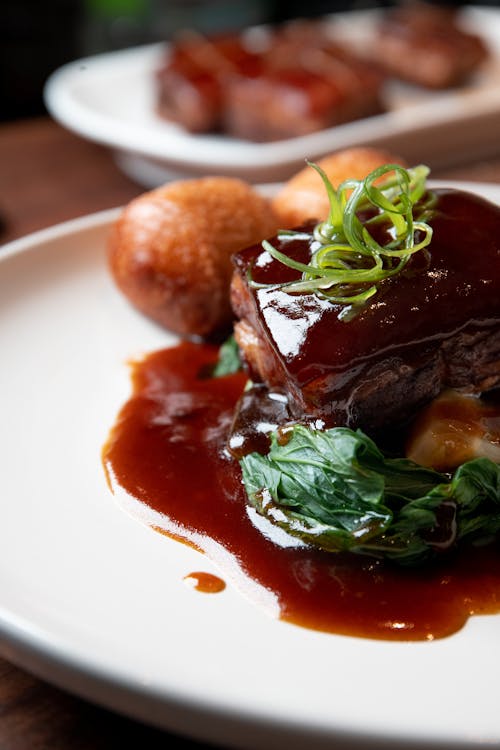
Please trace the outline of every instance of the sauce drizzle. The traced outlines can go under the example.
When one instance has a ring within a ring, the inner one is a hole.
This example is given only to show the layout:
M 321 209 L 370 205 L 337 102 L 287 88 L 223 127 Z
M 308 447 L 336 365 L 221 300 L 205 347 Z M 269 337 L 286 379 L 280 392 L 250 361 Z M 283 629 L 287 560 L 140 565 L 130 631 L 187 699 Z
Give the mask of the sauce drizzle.
M 159 530 L 208 554 L 224 572 L 224 577 L 253 598 L 273 601 L 279 618 L 307 628 L 352 636 L 399 640 L 430 640 L 450 635 L 461 628 L 471 614 L 500 612 L 500 550 L 497 545 L 463 550 L 436 565 L 415 570 L 400 569 L 376 560 L 351 555 L 329 554 L 307 548 L 276 532 L 248 509 L 238 463 L 225 449 L 235 406 L 247 380 L 241 373 L 213 379 L 204 375 L 217 358 L 217 350 L 211 346 L 185 342 L 173 348 L 155 352 L 133 365 L 133 394 L 121 410 L 102 455 L 110 483 L 118 497 L 127 496 L 126 508 L 142 518 Z
M 219 577 L 210 573 L 204 572 L 193 572 L 185 576 L 183 580 L 195 590 L 202 593 L 208 593 L 210 594 L 219 593 L 226 588 L 225 582 Z

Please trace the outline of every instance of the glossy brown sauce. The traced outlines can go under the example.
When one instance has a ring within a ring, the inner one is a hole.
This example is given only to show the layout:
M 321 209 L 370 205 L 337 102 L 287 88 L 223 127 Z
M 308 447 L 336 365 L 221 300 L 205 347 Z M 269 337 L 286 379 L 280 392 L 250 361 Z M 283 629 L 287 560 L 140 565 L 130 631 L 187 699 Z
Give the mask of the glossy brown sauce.
M 439 638 L 460 630 L 471 614 L 500 612 L 500 549 L 495 545 L 480 549 L 468 549 L 433 566 L 416 570 L 399 569 L 377 561 L 352 555 L 335 555 L 300 547 L 285 536 L 271 537 L 272 529 L 264 525 L 258 530 L 247 507 L 238 464 L 226 451 L 226 441 L 235 406 L 246 381 L 241 373 L 216 379 L 200 376 L 216 359 L 216 350 L 209 346 L 184 343 L 176 347 L 154 353 L 134 365 L 133 373 L 133 394 L 120 413 L 103 453 L 104 461 L 112 488 L 125 490 L 126 497 L 136 499 L 137 516 L 144 517 L 144 507 L 151 513 L 150 525 L 207 553 L 221 568 L 223 576 L 252 598 L 265 604 L 282 619 L 301 626 L 334 633 L 382 639 L 419 640 Z
M 222 592 L 226 587 L 225 581 L 216 575 L 210 573 L 199 571 L 201 572 L 191 572 L 182 579 L 194 589 L 202 593 L 210 593 L 210 594 Z

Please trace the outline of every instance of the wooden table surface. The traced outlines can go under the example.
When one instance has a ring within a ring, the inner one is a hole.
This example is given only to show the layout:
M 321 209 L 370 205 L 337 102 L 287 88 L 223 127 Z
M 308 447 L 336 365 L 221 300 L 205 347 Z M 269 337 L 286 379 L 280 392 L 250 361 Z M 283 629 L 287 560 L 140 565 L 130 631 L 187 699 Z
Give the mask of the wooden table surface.
M 6 242 L 28 233 L 68 219 L 124 204 L 145 190 L 121 174 L 108 150 L 74 136 L 47 118 L 0 125 L 0 242 Z M 150 728 L 97 707 L 63 692 L 0 659 L 0 750 L 97 750 L 128 746 L 153 750 L 166 747 L 175 739 L 178 747 L 193 750 L 203 746 Z M 433 177 L 500 183 L 500 141 L 499 152 L 494 158 L 480 163 L 464 163 L 446 170 L 433 170 Z

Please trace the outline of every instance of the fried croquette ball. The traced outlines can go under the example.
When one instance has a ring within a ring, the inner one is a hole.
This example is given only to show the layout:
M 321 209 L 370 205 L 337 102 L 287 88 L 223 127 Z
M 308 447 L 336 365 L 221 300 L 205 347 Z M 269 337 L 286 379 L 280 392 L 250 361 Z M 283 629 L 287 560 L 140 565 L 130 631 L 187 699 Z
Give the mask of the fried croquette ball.
M 166 328 L 183 336 L 208 338 L 224 332 L 233 318 L 229 298 L 229 289 L 232 272 L 231 255 L 237 251 L 273 235 L 279 226 L 269 202 L 242 180 L 222 177 L 207 177 L 170 183 L 140 196 L 127 205 L 113 227 L 109 240 L 108 253 L 110 268 L 117 286 L 136 308 Z
M 280 221 L 280 226 L 284 228 L 291 228 L 299 226 L 308 219 L 324 220 L 328 216 L 329 208 L 328 197 L 320 176 L 312 167 L 306 166 L 286 183 L 275 197 L 272 203 L 274 210 Z M 371 148 L 353 148 L 338 152 L 321 159 L 317 163 L 324 171 L 334 187 L 338 187 L 340 183 L 347 179 L 361 179 L 365 177 L 376 168 L 387 163 L 393 163 L 405 166 L 404 160 L 400 157 L 385 151 Z

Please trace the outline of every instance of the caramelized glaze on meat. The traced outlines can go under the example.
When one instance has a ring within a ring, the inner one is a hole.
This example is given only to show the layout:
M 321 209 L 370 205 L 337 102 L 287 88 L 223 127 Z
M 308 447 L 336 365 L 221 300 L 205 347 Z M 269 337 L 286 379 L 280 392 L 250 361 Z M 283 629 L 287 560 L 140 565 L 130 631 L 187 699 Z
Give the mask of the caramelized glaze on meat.
M 240 321 L 234 329 L 254 379 L 261 380 L 271 388 L 288 394 L 291 413 L 299 418 L 305 415 L 319 416 L 330 423 L 375 430 L 386 424 L 405 420 L 447 386 L 470 392 L 482 392 L 500 384 L 500 208 L 474 195 L 454 190 L 435 190 L 435 214 L 430 221 L 434 231 L 428 265 L 418 252 L 401 275 L 386 281 L 368 305 L 349 322 L 338 318 L 342 307 L 314 294 L 291 295 L 278 286 L 297 277 L 298 272 L 276 261 L 258 245 L 235 255 L 236 271 L 232 286 L 232 304 Z M 272 243 L 301 262 L 308 262 L 311 250 L 308 242 L 301 239 L 280 241 L 276 238 Z M 255 288 L 248 281 L 249 272 L 255 282 L 271 286 Z

